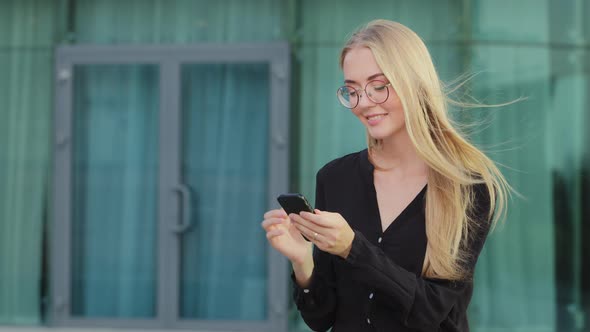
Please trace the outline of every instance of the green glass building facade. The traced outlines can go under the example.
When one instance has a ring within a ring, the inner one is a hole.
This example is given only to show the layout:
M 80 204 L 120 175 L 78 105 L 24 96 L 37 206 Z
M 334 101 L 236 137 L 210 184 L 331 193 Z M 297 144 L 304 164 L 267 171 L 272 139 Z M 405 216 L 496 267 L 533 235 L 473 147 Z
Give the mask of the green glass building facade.
M 0 331 L 18 327 L 75 326 L 87 331 L 95 327 L 214 330 L 307 331 L 289 299 L 288 264 L 269 249 L 259 225 L 264 210 L 273 206 L 272 195 L 281 190 L 298 191 L 313 199 L 316 171 L 331 159 L 366 147 L 364 130 L 352 114 L 338 104 L 335 93 L 343 78 L 337 63 L 340 48 L 353 30 L 374 18 L 397 20 L 413 29 L 425 40 L 442 80 L 450 84 L 465 74 L 476 74 L 455 97 L 465 91 L 485 105 L 523 99 L 504 107 L 453 110 L 453 116 L 466 126 L 471 138 L 498 163 L 517 193 L 511 198 L 507 220 L 489 237 L 477 267 L 474 295 L 469 314 L 473 331 L 587 331 L 590 327 L 590 138 L 590 3 L 585 0 L 374 0 L 363 2 L 344 0 L 168 0 L 1 0 L 0 11 Z M 170 230 L 169 220 L 179 221 Z

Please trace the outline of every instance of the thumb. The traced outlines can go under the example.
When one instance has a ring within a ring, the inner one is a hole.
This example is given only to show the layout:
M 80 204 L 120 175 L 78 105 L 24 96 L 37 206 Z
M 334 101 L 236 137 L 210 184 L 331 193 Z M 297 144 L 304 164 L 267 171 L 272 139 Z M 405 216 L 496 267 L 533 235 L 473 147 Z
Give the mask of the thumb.
M 314 209 L 314 213 L 319 215 L 323 214 L 323 211 L 322 211 L 318 209 Z

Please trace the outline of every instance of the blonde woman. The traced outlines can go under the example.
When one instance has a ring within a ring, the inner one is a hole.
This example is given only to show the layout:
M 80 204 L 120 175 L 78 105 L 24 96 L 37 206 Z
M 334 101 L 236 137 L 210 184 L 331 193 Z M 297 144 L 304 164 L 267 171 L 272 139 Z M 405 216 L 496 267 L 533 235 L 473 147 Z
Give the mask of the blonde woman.
M 324 166 L 317 174 L 315 213 L 286 214 L 282 209 L 266 212 L 262 224 L 271 245 L 291 261 L 295 286 L 294 298 L 304 320 L 313 331 L 357 332 L 362 331 L 468 331 L 467 309 L 472 293 L 474 268 L 490 227 L 503 212 L 508 185 L 493 162 L 463 137 L 454 127 L 448 116 L 447 100 L 428 51 L 421 39 L 410 29 L 396 22 L 379 20 L 371 22 L 352 36 L 341 52 L 340 64 L 344 75 L 344 85 L 338 91 L 338 98 L 367 129 L 368 149 L 336 159 Z

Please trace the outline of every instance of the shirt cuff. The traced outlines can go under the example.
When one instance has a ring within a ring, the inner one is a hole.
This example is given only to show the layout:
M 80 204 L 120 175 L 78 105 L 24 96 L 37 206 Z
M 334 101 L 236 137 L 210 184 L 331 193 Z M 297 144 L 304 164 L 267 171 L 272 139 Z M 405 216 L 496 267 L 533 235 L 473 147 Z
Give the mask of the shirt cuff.
M 365 247 L 366 241 L 367 241 L 363 234 L 359 231 L 353 230 L 355 234 L 351 246 L 349 253 L 345 260 L 347 262 L 354 265 L 355 264 L 359 261 L 359 257 L 363 256 L 362 255 L 363 247 Z
M 314 274 L 312 271 L 312 275 L 310 278 L 310 284 L 305 288 L 300 287 L 297 283 L 294 272 L 291 273 L 291 278 L 293 285 L 293 297 L 296 304 L 299 310 L 308 310 L 311 308 L 315 307 L 316 303 L 314 296 L 315 295 L 317 286 L 315 280 Z

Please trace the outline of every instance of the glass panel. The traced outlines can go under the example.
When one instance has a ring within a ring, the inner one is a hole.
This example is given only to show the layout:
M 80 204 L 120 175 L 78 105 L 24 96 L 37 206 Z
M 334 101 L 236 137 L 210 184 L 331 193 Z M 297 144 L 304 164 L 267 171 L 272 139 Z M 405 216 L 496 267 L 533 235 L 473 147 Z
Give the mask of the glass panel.
M 293 10 L 291 1 L 257 0 L 240 1 L 180 0 L 149 0 L 129 0 L 125 1 L 113 0 L 75 0 L 76 41 L 80 43 L 119 44 L 187 44 L 203 42 L 244 42 L 285 40 L 290 32 L 289 28 Z
M 550 52 L 544 48 L 504 45 L 472 45 L 472 64 L 474 68 L 494 68 L 493 72 L 483 73 L 470 82 L 475 97 L 491 104 L 518 98 L 520 94 L 535 98 L 497 109 L 485 109 L 468 111 L 469 123 L 490 123 L 490 127 L 473 131 L 473 140 L 500 164 L 509 166 L 502 169 L 509 182 L 526 199 L 516 198 L 510 202 L 506 223 L 496 229 L 488 239 L 478 262 L 473 300 L 470 306 L 471 327 L 476 331 L 494 330 L 507 331 L 519 328 L 530 332 L 532 327 L 543 331 L 555 325 L 555 291 L 552 193 L 549 144 L 539 144 L 539 142 L 549 142 L 550 89 L 548 83 Z
M 155 313 L 156 269 L 156 248 L 158 141 L 159 79 L 157 65 L 91 65 L 75 67 L 74 75 L 73 143 L 72 240 L 72 315 L 88 317 L 153 317 Z
M 269 96 L 269 70 L 267 64 L 213 65 L 190 65 L 182 66 L 183 157 L 182 174 L 184 181 L 192 190 L 192 229 L 184 235 L 181 247 L 180 316 L 186 319 L 265 320 L 267 311 L 267 242 L 260 230 L 259 223 L 266 206 L 267 193 Z
M 54 45 L 61 21 L 57 1 L 36 1 L 4 0 L 0 2 L 0 245 L 0 325 L 16 326 L 42 325 L 45 311 L 50 301 L 46 298 L 46 283 L 48 279 L 44 263 L 48 256 L 46 238 L 48 206 L 52 196 L 48 187 L 51 177 L 52 144 L 47 144 L 51 134 L 54 86 L 53 81 Z M 16 327 L 5 327 L 6 330 L 20 330 Z
M 590 262 L 590 252 L 587 239 L 590 234 L 589 191 L 590 150 L 587 127 L 590 119 L 588 90 L 590 86 L 590 73 L 583 69 L 590 53 L 581 49 L 552 49 L 553 70 L 552 79 L 552 105 L 556 105 L 554 111 L 549 115 L 552 153 L 551 161 L 553 186 L 555 257 L 555 267 L 557 311 L 557 331 L 585 331 L 590 329 L 590 280 L 588 272 L 588 262 Z

